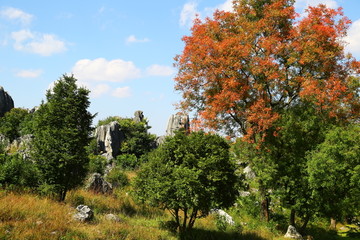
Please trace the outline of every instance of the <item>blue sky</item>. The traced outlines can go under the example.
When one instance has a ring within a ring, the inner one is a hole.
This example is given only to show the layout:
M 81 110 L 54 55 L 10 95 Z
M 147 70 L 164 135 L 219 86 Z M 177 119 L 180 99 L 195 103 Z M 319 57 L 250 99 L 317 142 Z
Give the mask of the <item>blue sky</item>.
M 67 0 L 58 1 L 36 0 L 2 0 L 0 5 L 0 84 L 13 97 L 16 107 L 31 108 L 40 104 L 45 98 L 46 89 L 64 73 L 73 73 L 80 83 L 91 90 L 91 113 L 99 113 L 94 123 L 109 116 L 132 117 L 135 110 L 142 110 L 152 126 L 151 132 L 164 135 L 169 116 L 177 111 L 174 106 L 182 97 L 173 90 L 176 71 L 173 66 L 175 56 L 181 53 L 183 47 L 182 36 L 187 35 L 195 14 L 201 17 L 210 16 L 215 9 L 231 10 L 231 0 L 164 0 L 142 1 L 108 0 L 71 1 Z M 296 0 L 297 12 L 302 12 L 305 6 L 324 3 L 331 7 L 343 7 L 345 13 L 353 22 L 346 40 L 350 43 L 347 49 L 360 59 L 360 0 Z

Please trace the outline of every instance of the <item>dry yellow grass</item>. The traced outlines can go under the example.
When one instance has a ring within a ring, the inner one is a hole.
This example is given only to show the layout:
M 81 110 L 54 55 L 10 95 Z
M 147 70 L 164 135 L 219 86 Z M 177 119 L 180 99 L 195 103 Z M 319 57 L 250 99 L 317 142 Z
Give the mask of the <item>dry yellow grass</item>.
M 57 239 L 58 235 L 66 234 L 71 221 L 72 221 L 71 216 L 72 209 L 65 205 L 56 203 L 48 199 L 42 199 L 38 197 L 29 195 L 18 195 L 11 193 L 1 195 L 0 202 L 0 234 L 1 238 L 18 239 Z
M 90 192 L 82 190 L 69 192 L 67 202 L 61 203 L 49 199 L 27 194 L 19 195 L 19 194 L 0 192 L 0 239 L 10 239 L 14 240 L 31 239 L 60 239 L 64 240 L 87 239 L 145 239 L 170 239 L 172 238 L 167 231 L 158 228 L 158 219 L 152 219 L 152 216 L 160 216 L 159 211 L 148 209 L 147 217 L 143 213 L 144 209 L 133 202 L 130 197 L 125 194 L 121 194 L 108 196 L 94 194 Z M 81 223 L 72 219 L 72 216 L 75 211 L 73 201 L 81 199 L 95 210 L 95 219 L 89 223 Z M 118 215 L 122 221 L 120 222 L 113 222 L 108 220 L 103 216 L 108 213 L 113 213 Z
M 69 192 L 66 200 L 63 204 L 50 199 L 28 194 L 17 194 L 9 192 L 0 192 L 0 239 L 13 240 L 33 239 L 60 240 L 109 240 L 113 239 L 134 240 L 174 240 L 179 238 L 167 229 L 161 227 L 162 224 L 172 219 L 168 212 L 148 207 L 137 205 L 127 193 L 125 190 L 119 190 L 111 195 L 102 195 L 83 190 L 76 190 Z M 198 219 L 195 224 L 196 231 L 195 232 L 196 239 L 234 239 L 241 235 L 240 239 L 281 239 L 276 237 L 269 230 L 264 227 L 260 227 L 256 229 L 242 229 L 244 230 L 241 234 L 236 227 L 229 229 L 225 232 L 219 231 L 216 223 L 216 219 L 212 214 L 204 218 Z M 95 211 L 95 219 L 89 223 L 83 223 L 73 220 L 72 216 L 75 211 L 76 204 L 86 204 Z M 108 220 L 104 216 L 109 213 L 113 213 L 121 219 L 120 223 Z

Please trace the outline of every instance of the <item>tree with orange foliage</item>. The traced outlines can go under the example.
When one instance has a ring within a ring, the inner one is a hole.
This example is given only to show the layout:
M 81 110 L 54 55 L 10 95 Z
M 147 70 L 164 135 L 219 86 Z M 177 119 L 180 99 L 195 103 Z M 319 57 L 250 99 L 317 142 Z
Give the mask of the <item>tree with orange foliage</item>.
M 308 199 L 300 193 L 309 190 L 304 188 L 307 180 L 303 173 L 306 165 L 305 153 L 321 141 L 322 124 L 326 124 L 330 118 L 331 122 L 359 120 L 359 93 L 360 62 L 344 51 L 345 44 L 344 40 L 351 20 L 343 16 L 342 9 L 331 9 L 323 5 L 307 8 L 305 16 L 301 16 L 294 11 L 294 0 L 234 0 L 233 5 L 233 12 L 216 11 L 213 17 L 204 20 L 196 19 L 192 28 L 191 35 L 183 38 L 185 45 L 183 52 L 175 58 L 175 65 L 178 69 L 175 89 L 183 94 L 183 99 L 180 106 L 184 111 L 194 111 L 197 123 L 201 123 L 204 127 L 224 131 L 231 136 L 242 136 L 250 145 L 254 155 L 259 157 L 250 158 L 258 169 L 258 181 L 262 199 L 263 215 L 269 221 L 269 197 L 268 188 L 282 192 L 282 198 L 291 210 L 290 223 L 294 223 L 295 211 L 303 209 Z M 306 223 L 310 216 L 305 216 Z
M 323 5 L 307 8 L 307 16 L 301 17 L 295 12 L 293 0 L 235 0 L 233 4 L 234 12 L 216 11 L 213 17 L 205 20 L 195 19 L 191 35 L 183 37 L 185 44 L 183 52 L 175 58 L 178 73 L 175 79 L 176 84 L 175 89 L 182 93 L 183 99 L 180 105 L 183 110 L 195 112 L 196 117 L 204 126 L 224 131 L 231 135 L 243 135 L 249 142 L 255 142 L 258 135 L 261 143 L 275 121 L 281 117 L 282 111 L 304 101 L 314 103 L 318 112 L 336 118 L 346 119 L 359 116 L 359 102 L 349 86 L 352 77 L 360 75 L 360 63 L 349 54 L 345 55 L 343 38 L 346 34 L 350 23 L 348 18 L 344 17 L 341 9 L 330 9 Z

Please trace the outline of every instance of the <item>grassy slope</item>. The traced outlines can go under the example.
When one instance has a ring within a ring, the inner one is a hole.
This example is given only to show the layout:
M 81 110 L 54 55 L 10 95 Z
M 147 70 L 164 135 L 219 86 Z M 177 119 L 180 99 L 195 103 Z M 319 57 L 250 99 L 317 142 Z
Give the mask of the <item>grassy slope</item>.
M 167 212 L 152 208 L 137 205 L 127 193 L 127 189 L 115 191 L 112 196 L 97 195 L 87 191 L 79 190 L 69 192 L 64 204 L 49 199 L 30 194 L 18 194 L 4 191 L 0 191 L 0 240 L 40 239 L 58 239 L 63 240 L 90 239 L 143 239 L 155 240 L 178 239 L 178 236 L 165 227 L 171 218 Z M 215 216 L 211 215 L 203 219 L 197 220 L 194 230 L 187 239 L 225 240 L 230 239 L 262 240 L 271 239 L 283 240 L 284 229 L 273 223 L 268 224 L 260 222 L 255 218 L 245 214 L 243 210 L 234 208 L 228 211 L 235 219 L 236 226 L 227 226 L 219 222 Z M 309 233 L 317 240 L 360 240 L 360 237 L 342 237 L 327 231 L 325 225 L 318 224 L 310 226 Z M 72 215 L 75 211 L 75 207 L 80 204 L 88 205 L 96 213 L 93 221 L 89 223 L 81 223 L 73 220 Z M 104 218 L 109 212 L 120 216 L 121 222 L 112 222 Z

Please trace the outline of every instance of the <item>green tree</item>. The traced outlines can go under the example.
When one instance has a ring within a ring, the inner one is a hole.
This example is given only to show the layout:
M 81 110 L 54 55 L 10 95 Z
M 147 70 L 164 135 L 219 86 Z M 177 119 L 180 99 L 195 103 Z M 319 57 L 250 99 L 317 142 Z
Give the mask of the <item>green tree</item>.
M 187 136 L 183 132 L 179 132 L 173 137 L 168 137 L 160 147 L 150 154 L 148 163 L 143 166 L 135 180 L 135 193 L 139 200 L 160 208 L 169 210 L 175 219 L 180 232 L 182 233 L 192 228 L 196 219 L 207 215 L 211 209 L 218 208 L 227 208 L 233 204 L 238 192 L 237 184 L 239 180 L 235 174 L 235 166 L 229 157 L 229 146 L 225 140 L 219 136 L 202 132 L 194 132 Z
M 306 153 L 312 150 L 324 140 L 324 135 L 329 126 L 331 119 L 321 117 L 317 114 L 313 105 L 309 103 L 300 103 L 291 108 L 283 111 L 282 117 L 276 121 L 261 145 L 250 144 L 242 141 L 238 145 L 239 150 L 237 152 L 242 162 L 248 163 L 256 174 L 255 182 L 256 186 L 260 191 L 263 209 L 262 215 L 268 220 L 270 216 L 268 209 L 271 195 L 275 195 L 280 201 L 282 207 L 290 209 L 290 213 L 289 223 L 295 226 L 295 218 L 296 214 L 304 219 L 302 229 L 305 229 L 310 217 L 314 211 L 311 193 L 308 183 L 307 162 Z M 270 195 L 270 189 L 272 190 Z
M 63 75 L 55 84 L 52 90 L 48 90 L 46 96 L 47 102 L 42 104 L 34 116 L 35 126 L 32 156 L 38 166 L 42 176 L 42 181 L 43 185 L 50 186 L 58 196 L 59 201 L 64 201 L 67 191 L 81 184 L 86 174 L 87 167 L 89 160 L 85 147 L 89 144 L 92 130 L 91 124 L 94 116 L 87 110 L 90 104 L 88 95 L 89 91 L 76 85 L 76 79 L 72 76 Z
M 138 158 L 145 154 L 149 152 L 153 149 L 156 136 L 148 132 L 149 127 L 146 121 L 136 122 L 131 119 L 125 119 L 127 118 L 118 120 L 121 129 L 124 134 L 125 138 L 124 142 L 121 143 L 120 153 L 127 154 L 134 154 Z
M 28 110 L 20 108 L 13 108 L 2 117 L 0 119 L 0 133 L 7 137 L 11 142 L 22 135 L 21 128 L 22 130 L 22 123 L 27 119 L 29 114 Z
M 314 198 L 317 203 L 318 211 L 323 215 L 337 220 L 341 220 L 345 217 L 359 214 L 360 184 L 360 127 L 357 123 L 344 127 L 336 127 L 327 132 L 324 142 L 317 146 L 317 148 L 308 154 L 308 163 L 307 170 L 309 173 L 309 186 L 313 189 L 312 193 Z
M 282 206 L 291 210 L 289 223 L 295 226 L 295 218 L 296 214 L 303 218 L 303 225 L 300 230 L 304 230 L 308 222 L 314 211 L 313 206 L 313 202 L 311 198 L 311 191 L 308 184 L 308 175 L 306 169 L 307 164 L 306 153 L 312 150 L 324 140 L 324 134 L 332 119 L 324 118 L 317 114 L 313 104 L 299 104 L 290 109 L 286 110 L 282 117 L 274 126 L 279 128 L 277 136 L 271 135 L 267 136 L 265 144 L 270 151 L 268 155 L 270 161 L 276 164 L 276 170 L 272 184 L 276 193 L 281 199 Z

